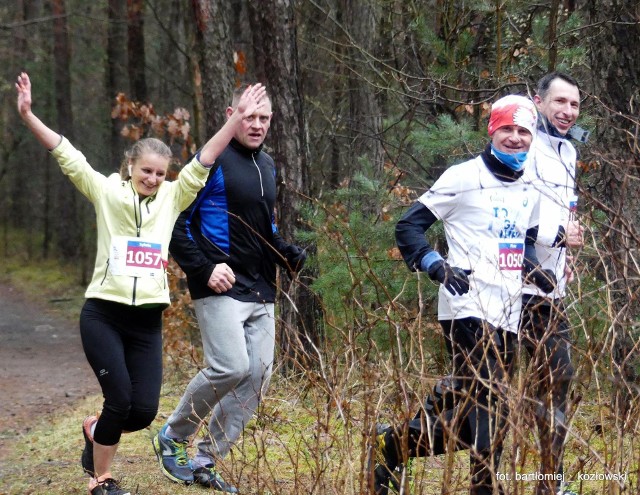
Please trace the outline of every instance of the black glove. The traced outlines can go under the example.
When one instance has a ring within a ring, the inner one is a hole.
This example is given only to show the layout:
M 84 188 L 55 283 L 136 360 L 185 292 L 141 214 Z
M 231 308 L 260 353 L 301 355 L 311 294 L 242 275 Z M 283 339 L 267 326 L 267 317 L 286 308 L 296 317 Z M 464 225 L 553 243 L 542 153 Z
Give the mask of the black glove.
M 549 293 L 553 292 L 558 283 L 554 272 L 549 269 L 543 269 L 539 266 L 537 266 L 527 273 L 525 277 L 525 283 L 532 283 L 545 293 Z
M 307 258 L 306 251 L 298 246 L 291 244 L 284 249 L 283 254 L 287 262 L 288 266 L 288 270 L 294 273 L 299 272 L 303 267 Z
M 452 267 L 442 259 L 434 263 L 429 267 L 428 274 L 431 279 L 439 282 L 444 285 L 447 290 L 453 295 L 462 295 L 468 293 L 470 286 L 468 276 L 469 272 L 457 267 Z

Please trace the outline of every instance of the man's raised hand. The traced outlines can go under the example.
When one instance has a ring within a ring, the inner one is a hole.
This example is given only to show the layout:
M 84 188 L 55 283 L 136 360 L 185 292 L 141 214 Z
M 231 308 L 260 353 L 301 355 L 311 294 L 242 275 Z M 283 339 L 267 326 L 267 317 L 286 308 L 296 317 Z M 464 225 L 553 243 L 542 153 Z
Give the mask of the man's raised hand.
M 265 105 L 267 101 L 266 94 L 266 87 L 259 83 L 247 87 L 238 102 L 237 109 L 238 113 L 243 116 L 251 116 Z

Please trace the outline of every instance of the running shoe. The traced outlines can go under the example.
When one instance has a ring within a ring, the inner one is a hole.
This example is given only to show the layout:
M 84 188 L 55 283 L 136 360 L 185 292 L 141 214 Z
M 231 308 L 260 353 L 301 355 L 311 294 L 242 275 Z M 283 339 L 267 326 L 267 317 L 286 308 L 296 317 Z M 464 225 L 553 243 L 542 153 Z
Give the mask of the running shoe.
M 373 468 L 374 490 L 374 495 L 388 495 L 390 484 L 395 487 L 397 482 L 393 473 L 396 469 L 397 465 L 397 461 L 390 459 L 387 450 L 387 435 L 391 432 L 391 428 L 387 425 L 379 424 L 376 427 L 375 454 L 375 464 Z
M 121 488 L 116 480 L 108 478 L 102 481 L 95 481 L 95 486 L 91 489 L 92 482 L 90 485 L 89 495 L 131 495 L 130 491 Z
M 415 457 L 409 457 L 405 463 L 400 463 L 396 468 L 390 481 L 395 489 L 400 493 L 402 493 L 402 484 L 405 484 L 404 493 L 410 494 L 415 492 L 414 465 Z
M 220 492 L 231 493 L 239 493 L 236 487 L 226 482 L 215 468 L 215 464 L 209 464 L 204 467 L 200 467 L 193 470 L 194 482 L 203 486 Z
M 84 471 L 91 476 L 94 476 L 93 447 L 93 437 L 91 433 L 91 429 L 94 423 L 98 421 L 98 417 L 94 415 L 86 417 L 83 421 L 82 426 L 82 430 L 85 442 L 85 445 L 81 457 L 81 464 Z
M 160 465 L 162 473 L 169 479 L 177 483 L 190 484 L 194 483 L 194 474 L 186 450 L 188 444 L 188 440 L 175 440 L 166 436 L 167 423 L 165 424 L 152 441 L 154 449 Z

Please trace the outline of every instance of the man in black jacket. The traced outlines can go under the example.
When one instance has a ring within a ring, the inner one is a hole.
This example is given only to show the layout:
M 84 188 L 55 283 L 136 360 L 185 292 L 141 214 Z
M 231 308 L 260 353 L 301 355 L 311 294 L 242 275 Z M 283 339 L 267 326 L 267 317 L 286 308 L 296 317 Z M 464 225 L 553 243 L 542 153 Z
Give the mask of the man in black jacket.
M 178 217 L 169 251 L 185 272 L 201 332 L 206 366 L 192 379 L 177 407 L 153 441 L 163 474 L 177 483 L 197 483 L 223 492 L 237 493 L 237 489 L 222 479 L 215 466 L 216 460 L 225 456 L 255 411 L 270 380 L 275 342 L 274 306 L 277 262 L 291 273 L 300 270 L 307 256 L 302 249 L 283 240 L 274 224 L 274 209 L 276 198 L 275 166 L 272 158 L 262 149 L 271 121 L 271 101 L 245 120 L 242 128 L 216 162 L 205 186 L 190 208 Z M 198 445 L 198 451 L 192 460 L 185 453 L 189 439 L 209 413 L 209 433 Z M 233 112 L 240 94 L 238 90 L 226 112 L 228 118 Z

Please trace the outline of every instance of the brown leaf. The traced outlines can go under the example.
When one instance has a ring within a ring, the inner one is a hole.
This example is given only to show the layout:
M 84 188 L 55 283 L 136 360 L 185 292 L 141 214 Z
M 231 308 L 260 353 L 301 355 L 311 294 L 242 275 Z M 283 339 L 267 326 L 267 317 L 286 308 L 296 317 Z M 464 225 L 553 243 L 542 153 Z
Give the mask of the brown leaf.
M 139 140 L 142 136 L 142 129 L 137 126 L 133 125 L 130 127 L 129 138 L 135 141 Z
M 387 254 L 390 259 L 397 260 L 403 260 L 402 256 L 398 247 L 393 247 L 387 250 Z
M 180 130 L 178 124 L 175 120 L 169 120 L 169 121 L 166 126 L 166 130 L 170 136 L 175 137 L 179 134 Z
M 183 139 L 187 140 L 189 136 L 190 130 L 190 124 L 187 122 L 185 122 L 181 127 L 181 131 L 183 138 Z

